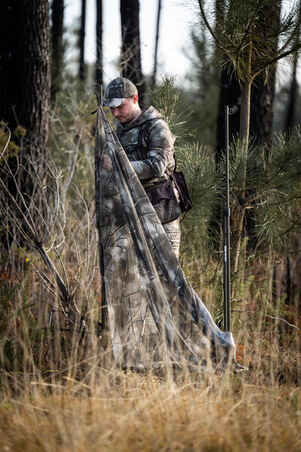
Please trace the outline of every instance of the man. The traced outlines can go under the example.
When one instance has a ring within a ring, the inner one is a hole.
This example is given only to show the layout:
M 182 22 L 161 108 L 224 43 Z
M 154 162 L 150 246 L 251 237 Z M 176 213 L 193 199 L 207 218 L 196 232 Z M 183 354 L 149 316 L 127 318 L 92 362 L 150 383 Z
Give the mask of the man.
M 223 332 L 218 328 L 208 310 L 189 284 L 178 261 L 180 237 L 179 216 L 181 212 L 173 179 L 175 165 L 174 152 L 174 138 L 167 124 L 152 106 L 144 111 L 139 107 L 137 87 L 126 78 L 117 78 L 110 82 L 105 92 L 104 105 L 109 107 L 117 122 L 117 135 L 124 151 L 121 148 L 101 108 L 98 146 L 101 151 L 101 162 L 98 182 L 102 190 L 99 222 L 100 238 L 103 247 L 102 258 L 105 302 L 107 307 L 114 359 L 121 368 L 134 370 L 139 372 L 159 367 L 165 362 L 182 365 L 185 359 L 189 365 L 222 368 L 226 366 L 235 350 L 235 344 L 231 332 Z M 137 182 L 135 171 L 156 211 L 157 217 L 151 209 L 144 192 L 138 183 L 131 189 L 128 184 Z M 158 222 L 159 217 L 167 234 Z
M 180 230 L 179 217 L 180 213 L 178 192 L 170 176 L 171 176 L 175 168 L 174 147 L 175 138 L 172 134 L 167 124 L 156 109 L 152 105 L 143 112 L 140 107 L 137 88 L 131 81 L 125 78 L 119 77 L 111 81 L 106 88 L 104 99 L 104 106 L 110 107 L 112 114 L 117 120 L 117 136 L 148 195 L 162 223 L 175 254 L 179 258 L 180 236 Z

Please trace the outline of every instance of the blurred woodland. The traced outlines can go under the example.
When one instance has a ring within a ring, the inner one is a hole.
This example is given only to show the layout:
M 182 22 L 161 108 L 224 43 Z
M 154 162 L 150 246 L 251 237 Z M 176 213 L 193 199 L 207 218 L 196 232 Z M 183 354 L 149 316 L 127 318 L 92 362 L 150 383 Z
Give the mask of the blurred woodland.
M 232 330 L 236 341 L 239 361 L 251 370 L 240 380 L 227 380 L 230 386 L 220 390 L 216 411 L 211 413 L 212 419 L 239 400 L 250 407 L 245 397 L 250 387 L 259 401 L 254 404 L 253 423 L 243 416 L 249 410 L 238 410 L 237 422 L 245 433 L 238 442 L 233 424 L 232 437 L 219 432 L 225 443 L 218 445 L 214 436 L 194 442 L 188 436 L 183 443 L 164 448 L 164 434 L 155 449 L 140 445 L 133 428 L 133 450 L 199 450 L 201 444 L 209 450 L 259 450 L 264 442 L 263 450 L 300 450 L 301 395 L 297 388 L 301 381 L 301 238 L 301 113 L 300 90 L 301 1 L 289 2 L 278 0 L 193 0 L 183 7 L 196 25 L 191 28 L 191 44 L 194 54 L 186 88 L 177 86 L 173 78 L 158 80 L 158 49 L 160 45 L 160 16 L 165 0 L 154 1 L 156 20 L 153 73 L 144 75 L 142 70 L 139 13 L 139 0 L 120 0 L 120 22 L 122 41 L 118 71 L 137 85 L 142 106 L 152 104 L 164 115 L 176 137 L 177 166 L 184 171 L 193 200 L 193 208 L 182 221 L 181 265 L 191 284 L 204 301 L 219 326 L 223 327 L 223 227 L 225 203 L 225 152 L 226 148 L 225 107 L 230 107 L 229 129 L 230 169 Z M 103 0 L 96 0 L 95 35 L 97 53 L 95 64 L 86 64 L 85 57 L 86 18 L 87 0 L 81 0 L 81 14 L 76 31 L 65 29 L 65 0 L 3 0 L 1 4 L 0 29 L 0 313 L 0 400 L 8 400 L 29 394 L 42 412 L 46 398 L 52 394 L 58 396 L 51 403 L 64 411 L 66 407 L 57 401 L 69 387 L 68 397 L 97 394 L 97 380 L 102 379 L 102 397 L 127 399 L 130 390 L 137 391 L 137 397 L 152 397 L 144 392 L 146 387 L 157 387 L 154 381 L 142 383 L 108 371 L 112 363 L 106 332 L 102 330 L 103 316 L 100 267 L 95 226 L 94 159 L 96 109 L 103 91 Z M 68 449 L 69 436 L 59 432 L 50 449 L 37 441 L 34 449 L 28 434 L 37 418 L 27 430 L 22 423 L 23 439 L 17 443 L 15 430 L 8 430 L 8 413 L 14 413 L 14 405 L 4 407 L 0 402 L 0 443 L 2 450 L 87 450 L 88 430 L 82 434 L 82 449 Z M 289 434 L 283 436 L 282 425 L 269 436 L 272 412 L 282 414 L 278 398 L 284 400 Z M 78 61 L 71 67 L 66 65 L 71 33 L 76 33 Z M 184 420 L 189 425 L 183 392 L 180 401 L 166 379 L 164 390 L 175 397 Z M 95 450 L 102 450 L 103 439 L 97 438 Z M 270 410 L 265 410 L 260 402 L 265 397 Z M 264 387 L 275 390 L 269 400 Z M 188 385 L 186 375 L 177 383 Z M 68 423 L 62 413 L 61 425 Z M 160 417 L 156 411 L 151 422 Z M 161 414 L 163 419 L 174 411 Z M 207 415 L 198 413 L 194 414 L 205 419 Z

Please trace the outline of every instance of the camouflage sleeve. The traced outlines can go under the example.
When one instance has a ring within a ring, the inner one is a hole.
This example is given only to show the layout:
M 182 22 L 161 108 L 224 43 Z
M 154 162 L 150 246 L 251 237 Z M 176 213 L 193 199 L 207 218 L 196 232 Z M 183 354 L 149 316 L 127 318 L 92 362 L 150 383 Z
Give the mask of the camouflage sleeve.
M 148 147 L 145 160 L 139 160 L 131 162 L 138 176 L 141 180 L 146 179 L 161 177 L 165 174 L 167 170 L 172 171 L 175 165 L 174 156 L 174 146 L 175 138 L 171 132 L 167 124 L 164 120 L 160 119 L 155 121 L 153 125 L 149 130 L 148 143 Z

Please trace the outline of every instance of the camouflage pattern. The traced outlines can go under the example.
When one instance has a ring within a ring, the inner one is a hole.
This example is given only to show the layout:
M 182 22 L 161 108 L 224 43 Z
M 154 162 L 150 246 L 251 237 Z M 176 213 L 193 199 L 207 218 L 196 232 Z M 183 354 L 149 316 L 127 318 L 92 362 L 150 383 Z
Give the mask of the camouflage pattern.
M 124 125 L 118 123 L 116 132 L 120 142 L 128 156 L 140 180 L 145 184 L 155 183 L 157 181 L 166 179 L 172 172 L 175 166 L 174 153 L 174 146 L 175 138 L 172 134 L 167 124 L 156 109 L 151 106 L 139 116 L 136 120 Z
M 180 222 L 180 218 L 179 218 L 175 220 L 167 223 L 163 225 L 163 227 L 167 236 L 169 242 L 177 258 L 179 258 L 180 246 L 181 235 Z
M 104 102 L 102 103 L 106 106 L 113 107 L 119 106 L 125 98 L 131 97 L 138 93 L 136 86 L 132 82 L 126 78 L 122 77 L 118 77 L 111 81 L 107 87 L 105 91 Z
M 162 118 L 159 112 L 151 105 L 147 110 L 143 112 L 138 118 L 130 123 L 125 125 L 118 123 L 116 132 L 120 142 L 128 157 L 140 180 L 145 187 L 149 187 L 156 183 L 167 179 L 173 171 L 175 167 L 174 148 L 175 137 L 171 132 L 167 123 Z M 177 256 L 179 256 L 180 237 L 181 233 L 179 220 L 176 220 L 164 225 L 164 229 Z M 176 188 L 174 188 L 177 198 Z
M 181 366 L 187 363 L 191 366 L 211 368 L 224 368 L 233 357 L 235 346 L 231 332 L 223 332 L 218 328 L 208 310 L 188 282 L 167 237 L 164 229 L 137 175 L 115 133 L 100 106 L 98 116 L 96 147 L 96 207 L 99 242 L 103 267 L 103 278 L 113 352 L 117 364 L 122 367 L 143 370 L 168 362 Z M 157 160 L 152 167 L 157 170 L 151 174 L 161 175 L 160 164 Z M 193 320 L 194 329 L 189 328 Z

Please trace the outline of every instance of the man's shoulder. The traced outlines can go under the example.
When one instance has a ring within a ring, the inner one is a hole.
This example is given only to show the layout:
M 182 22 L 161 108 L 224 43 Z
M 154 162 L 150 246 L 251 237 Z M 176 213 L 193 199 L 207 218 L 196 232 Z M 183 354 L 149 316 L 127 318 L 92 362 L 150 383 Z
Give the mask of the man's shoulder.
M 143 110 L 142 114 L 140 115 L 140 119 L 142 122 L 146 121 L 150 121 L 154 120 L 163 119 L 162 115 L 160 113 L 155 107 L 151 105 L 147 109 Z
M 135 122 L 135 126 L 137 127 L 141 127 L 145 125 L 150 126 L 155 123 L 157 122 L 164 121 L 164 120 L 161 114 L 155 107 L 151 106 L 148 107 L 148 108 L 142 111 L 141 115 L 137 119 Z
M 140 118 L 139 125 L 139 127 L 143 129 L 146 133 L 150 133 L 152 130 L 161 129 L 167 127 L 167 123 L 166 122 L 158 110 L 155 109 L 155 107 L 151 106 L 148 109 L 143 112 Z

